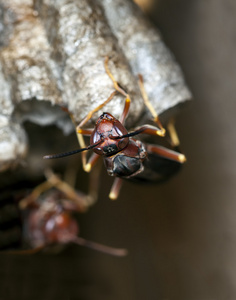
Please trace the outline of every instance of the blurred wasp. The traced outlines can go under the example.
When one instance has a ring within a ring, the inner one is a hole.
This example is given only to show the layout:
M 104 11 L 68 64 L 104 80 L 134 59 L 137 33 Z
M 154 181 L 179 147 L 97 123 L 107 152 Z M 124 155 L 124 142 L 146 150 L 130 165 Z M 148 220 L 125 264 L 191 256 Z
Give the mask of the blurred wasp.
M 173 122 L 169 122 L 168 127 L 171 149 L 162 146 L 145 143 L 137 139 L 131 138 L 139 134 L 148 134 L 146 135 L 165 137 L 166 131 L 160 121 L 158 116 L 150 102 L 144 88 L 143 79 L 139 74 L 139 86 L 145 104 L 152 115 L 155 126 L 145 124 L 128 133 L 124 125 L 124 123 L 128 115 L 131 99 L 129 95 L 117 82 L 110 71 L 108 65 L 108 57 L 105 58 L 105 68 L 106 72 L 112 81 L 115 89 L 108 99 L 91 111 L 89 113 L 76 128 L 78 139 L 81 149 L 65 153 L 44 156 L 45 159 L 59 158 L 77 153 L 82 152 L 82 159 L 83 167 L 86 172 L 90 172 L 91 168 L 94 166 L 100 156 L 102 156 L 104 161 L 105 166 L 109 175 L 116 177 L 112 186 L 109 196 L 113 200 L 118 198 L 121 185 L 123 179 L 140 182 L 162 182 L 175 174 L 186 160 L 185 156 L 179 152 L 179 140 Z M 125 97 L 125 103 L 124 108 L 119 120 L 106 111 L 97 119 L 97 121 L 94 129 L 84 129 L 82 128 L 91 118 L 95 113 L 106 105 L 118 92 Z M 87 162 L 85 151 L 90 150 L 91 148 L 94 152 Z M 90 136 L 90 145 L 86 147 L 83 136 Z
M 4 252 L 16 254 L 30 254 L 38 252 L 47 248 L 49 249 L 55 245 L 63 246 L 72 243 L 83 246 L 108 254 L 116 256 L 123 256 L 127 254 L 126 249 L 119 249 L 110 247 L 87 240 L 79 236 L 79 228 L 78 223 L 75 217 L 77 213 L 85 212 L 91 204 L 91 195 L 86 195 L 80 192 L 76 191 L 69 185 L 53 173 L 51 171 L 47 171 L 47 180 L 36 187 L 33 190 L 28 196 L 20 200 L 18 207 L 22 225 L 21 238 L 19 235 L 19 231 L 18 229 L 17 244 L 12 242 L 12 246 L 21 246 L 23 250 L 8 250 L 3 247 Z

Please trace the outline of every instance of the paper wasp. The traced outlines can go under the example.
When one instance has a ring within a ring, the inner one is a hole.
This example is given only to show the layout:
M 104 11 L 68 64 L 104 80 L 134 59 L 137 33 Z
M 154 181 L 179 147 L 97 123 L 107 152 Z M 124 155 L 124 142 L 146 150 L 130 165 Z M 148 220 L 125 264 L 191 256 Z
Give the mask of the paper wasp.
M 0 215 L 2 231 L 6 239 L 2 241 L 0 233 L 0 249 L 1 253 L 14 254 L 32 254 L 41 251 L 49 250 L 57 246 L 64 246 L 70 243 L 88 247 L 106 254 L 117 256 L 124 256 L 128 253 L 126 249 L 120 249 L 107 246 L 87 240 L 79 236 L 79 226 L 76 216 L 80 213 L 84 213 L 91 204 L 93 193 L 85 194 L 74 189 L 51 171 L 47 170 L 46 174 L 47 180 L 37 186 L 26 196 L 19 200 L 14 209 L 14 217 L 6 219 L 6 210 L 3 205 L 0 210 Z M 17 234 L 13 235 L 13 227 L 16 232 L 16 224 L 18 225 Z M 13 219 L 14 227 L 10 223 Z M 6 209 L 9 211 L 9 207 Z
M 144 88 L 143 79 L 139 74 L 139 84 L 141 93 L 145 104 L 153 117 L 155 126 L 148 125 L 146 124 L 135 129 L 129 133 L 124 126 L 125 121 L 128 115 L 131 99 L 129 95 L 119 84 L 115 79 L 109 69 L 108 64 L 109 60 L 106 56 L 105 63 L 105 69 L 107 74 L 113 83 L 115 90 L 108 99 L 90 112 L 80 123 L 76 128 L 78 138 L 81 148 L 77 150 L 60 154 L 50 155 L 43 156 L 46 159 L 58 158 L 82 152 L 82 157 L 83 167 L 86 172 L 90 171 L 100 157 L 103 157 L 105 166 L 109 175 L 116 176 L 109 195 L 112 200 L 118 197 L 122 179 L 141 182 L 160 182 L 167 179 L 177 172 L 186 159 L 182 153 L 178 152 L 179 142 L 178 137 L 173 122 L 168 123 L 168 132 L 171 140 L 169 148 L 154 144 L 145 143 L 133 138 L 139 134 L 164 137 L 167 132 L 160 121 L 158 116 L 150 102 Z M 83 127 L 97 111 L 104 107 L 108 102 L 112 100 L 117 93 L 122 94 L 125 98 L 125 103 L 124 108 L 119 120 L 109 113 L 105 112 L 98 118 L 94 129 L 84 129 Z M 86 147 L 83 136 L 90 136 L 90 145 Z M 87 149 L 94 152 L 87 162 L 86 153 Z

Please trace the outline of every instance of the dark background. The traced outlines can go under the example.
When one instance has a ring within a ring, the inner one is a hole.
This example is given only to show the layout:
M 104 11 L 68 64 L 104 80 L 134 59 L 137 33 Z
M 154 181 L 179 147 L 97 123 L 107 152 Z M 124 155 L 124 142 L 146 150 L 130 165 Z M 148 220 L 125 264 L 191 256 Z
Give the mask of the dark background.
M 12 256 L 0 256 L 0 300 L 11 299 L 68 299 L 157 300 L 232 300 L 236 299 L 236 162 L 236 132 L 235 128 L 236 108 L 235 100 L 236 86 L 236 2 L 232 0 L 160 0 L 155 2 L 151 10 L 150 17 L 162 32 L 164 39 L 176 57 L 184 72 L 188 84 L 194 95 L 194 102 L 184 109 L 177 119 L 177 126 L 183 150 L 189 160 L 180 174 L 169 182 L 161 186 L 137 186 L 125 182 L 119 201 L 111 202 L 107 197 L 112 180 L 103 171 L 99 199 L 98 203 L 85 215 L 81 216 L 81 236 L 109 245 L 129 248 L 129 255 L 125 258 L 115 258 L 84 248 L 73 246 L 58 255 Z

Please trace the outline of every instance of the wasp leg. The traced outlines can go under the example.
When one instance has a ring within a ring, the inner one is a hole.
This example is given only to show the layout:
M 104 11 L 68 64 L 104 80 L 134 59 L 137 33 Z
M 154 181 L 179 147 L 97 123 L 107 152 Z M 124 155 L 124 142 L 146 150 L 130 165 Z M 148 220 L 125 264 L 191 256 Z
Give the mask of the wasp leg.
M 71 200 L 75 203 L 78 210 L 82 212 L 85 211 L 88 205 L 87 204 L 85 197 L 82 196 L 82 194 L 77 193 L 71 186 L 64 181 L 62 180 L 50 170 L 46 170 L 48 171 L 45 171 L 45 176 L 47 180 L 41 184 L 40 184 L 34 188 L 30 195 L 20 201 L 19 206 L 22 209 L 24 209 L 30 205 L 34 203 L 36 203 L 36 201 L 41 194 L 54 187 L 61 191 Z
M 98 164 L 89 175 L 89 192 L 87 196 L 87 202 L 89 206 L 91 206 L 97 201 L 98 195 L 99 186 L 100 180 L 99 182 L 101 171 L 101 164 Z
M 92 118 L 93 114 L 99 110 L 109 102 L 111 101 L 117 92 L 118 91 L 114 91 L 106 100 L 94 109 L 89 112 L 88 114 L 80 123 L 76 128 L 77 138 L 81 148 L 86 148 L 86 147 L 83 136 L 89 136 L 92 134 L 93 130 L 94 129 L 86 129 L 80 128 L 83 126 Z M 83 169 L 87 172 L 89 172 L 91 168 L 91 165 L 88 165 L 86 157 L 86 152 L 82 152 L 82 161 Z
M 85 208 L 86 209 L 91 206 L 97 201 L 99 185 L 100 171 L 101 164 L 98 164 L 95 169 L 94 167 L 92 171 L 89 175 L 88 193 L 86 194 L 79 191 L 75 191 L 76 193 L 76 197 L 80 197 L 79 198 L 82 202 Z M 62 189 L 72 201 L 75 205 L 77 203 L 77 199 L 74 198 L 73 190 L 72 186 L 76 185 L 75 184 L 71 184 L 68 186 L 72 189 L 70 194 L 67 193 L 68 183 L 67 186 L 62 184 L 62 185 L 57 188 L 59 189 L 63 188 Z M 88 162 L 88 163 L 91 167 L 92 168 L 100 157 L 100 156 L 94 153 L 93 153 L 90 158 Z M 76 182 L 76 178 L 74 178 L 73 182 L 75 183 Z M 76 206 L 76 211 L 78 211 L 78 206 L 77 208 Z M 80 213 L 82 209 L 79 209 Z M 71 194 L 73 198 L 70 197 Z M 75 174 L 74 172 L 74 176 L 76 176 Z
M 95 113 L 102 108 L 113 99 L 113 98 L 117 93 L 117 91 L 113 91 L 115 92 L 112 92 L 110 96 L 102 103 L 98 106 L 89 112 L 87 116 L 83 119 L 77 127 L 77 132 L 83 134 L 82 131 L 84 131 L 80 128 L 83 126 L 91 119 L 94 113 Z
M 46 175 L 49 182 L 51 182 L 56 188 L 64 193 L 69 199 L 75 203 L 78 211 L 82 212 L 86 210 L 87 206 L 87 204 L 84 198 L 81 194 L 77 193 L 77 191 L 72 187 L 64 181 L 62 180 L 57 176 L 54 173 L 50 172 L 51 173 Z
M 114 181 L 111 189 L 109 194 L 109 198 L 112 200 L 116 200 L 118 198 L 120 190 L 122 183 L 122 179 L 120 177 L 116 177 Z
M 70 111 L 66 108 L 63 108 L 63 110 L 67 112 L 69 114 L 72 121 L 76 129 L 77 139 L 81 148 L 86 148 L 85 142 L 83 136 L 90 136 L 93 131 L 93 129 L 81 129 L 80 127 L 82 126 L 92 117 L 93 111 L 89 112 L 89 113 L 83 121 L 77 126 L 73 114 L 69 112 Z M 88 168 L 86 160 L 86 152 L 82 152 L 81 156 L 83 168 L 86 171 Z
M 167 126 L 167 127 L 169 134 L 171 142 L 171 144 L 174 149 L 178 149 L 178 148 L 180 144 L 180 143 L 177 132 L 175 126 L 175 121 L 173 117 L 169 122 Z
M 129 111 L 130 105 L 130 100 L 131 102 L 130 98 L 126 98 L 125 103 L 125 105 L 121 116 L 119 120 L 121 123 L 121 124 L 125 124 L 124 123 L 127 117 Z
M 86 172 L 90 172 L 93 167 L 97 162 L 100 158 L 100 156 L 98 154 L 94 153 L 90 156 L 90 157 L 84 168 L 84 169 Z
M 57 188 L 63 192 L 67 196 L 69 201 L 71 201 L 75 204 L 75 208 L 73 210 L 81 212 L 84 212 L 97 201 L 98 195 L 99 182 L 100 174 L 100 165 L 98 165 L 89 175 L 89 182 L 88 191 L 87 195 L 86 193 L 74 190 L 72 187 L 65 182 L 59 180 L 56 185 Z
M 85 151 L 81 153 L 82 163 L 83 168 L 85 172 L 90 172 L 92 168 L 96 163 L 100 157 L 100 156 L 95 153 L 93 153 L 90 157 L 88 161 L 87 160 L 87 151 Z M 83 134 L 87 135 L 89 131 L 89 134 L 90 136 L 93 130 L 91 130 L 91 132 L 88 130 L 81 129 L 82 132 L 86 132 L 82 134 L 81 133 L 77 133 L 77 137 L 81 148 L 86 148 L 85 142 L 83 136 Z
M 126 119 L 129 111 L 131 99 L 128 93 L 122 88 L 120 86 L 116 80 L 115 79 L 110 70 L 108 66 L 109 57 L 107 56 L 105 59 L 105 60 L 104 64 L 107 75 L 109 76 L 113 83 L 115 89 L 124 96 L 126 97 L 125 104 L 122 114 L 119 120 L 123 125 Z
M 147 144 L 146 143 L 146 148 L 148 153 L 154 153 L 159 155 L 167 159 L 173 160 L 178 162 L 180 163 L 184 163 L 186 160 L 186 158 L 184 154 L 174 151 L 164 147 L 155 145 Z
M 38 197 L 44 192 L 48 190 L 54 186 L 55 185 L 51 182 L 49 182 L 48 180 L 44 182 L 35 187 L 31 193 L 26 197 L 21 200 L 19 204 L 20 209 L 24 209 L 35 202 Z
M 165 136 L 166 129 L 165 131 L 165 129 L 162 125 L 158 116 L 149 99 L 146 92 L 145 87 L 144 89 L 143 76 L 140 74 L 138 74 L 139 80 L 139 86 L 142 96 L 142 97 L 147 108 L 148 108 L 154 119 L 154 121 L 157 125 L 159 127 L 159 131 L 158 135 L 161 136 Z
M 123 138 L 125 137 L 129 137 L 137 135 L 142 133 L 143 134 L 154 135 L 158 135 L 162 137 L 163 137 L 163 136 L 160 131 L 159 128 L 156 127 L 151 125 L 146 124 L 142 126 L 137 128 L 133 131 L 127 134 L 122 136 Z
M 106 72 L 111 79 L 113 83 L 115 90 L 106 100 L 94 109 L 90 111 L 86 117 L 82 120 L 80 124 L 76 127 L 77 137 L 81 148 L 86 148 L 83 136 L 86 135 L 91 135 L 91 134 L 93 130 L 91 129 L 82 129 L 82 128 L 92 117 L 94 113 L 95 113 L 102 108 L 108 103 L 112 100 L 117 93 L 118 92 L 125 96 L 126 97 L 125 104 L 122 114 L 120 118 L 120 122 L 123 124 L 128 114 L 131 100 L 129 94 L 124 91 L 119 85 L 110 71 L 108 65 L 109 57 L 105 57 L 104 65 Z M 86 155 L 85 151 L 83 154 L 82 152 L 82 159 L 83 169 L 88 173 L 91 169 L 91 164 L 87 163 Z
M 79 142 L 80 148 L 86 148 L 86 147 L 83 135 L 86 135 L 90 136 L 93 130 L 91 129 L 80 129 L 80 133 L 76 130 L 78 142 Z M 87 151 L 85 151 L 81 153 L 82 164 L 84 171 L 89 172 L 91 168 L 91 166 L 89 169 L 86 156 L 87 155 Z
M 85 135 L 90 133 L 85 130 L 81 129 L 92 117 L 94 113 L 95 113 L 102 108 L 108 103 L 112 100 L 117 93 L 118 92 L 125 96 L 126 98 L 124 109 L 121 118 L 120 116 L 121 122 L 122 124 L 126 118 L 128 114 L 131 100 L 129 95 L 125 90 L 121 88 L 109 69 L 108 64 L 109 59 L 110 58 L 106 57 L 104 63 L 105 70 L 107 74 L 111 79 L 113 83 L 114 87 L 116 91 L 112 92 L 110 96 L 102 103 L 94 109 L 89 112 L 88 114 L 81 122 L 77 127 L 77 133 Z
M 73 241 L 75 243 L 79 245 L 87 247 L 91 249 L 99 251 L 103 253 L 115 256 L 123 256 L 127 255 L 128 251 L 125 249 L 119 248 L 115 248 L 97 243 L 92 241 L 90 241 L 80 237 L 76 237 Z

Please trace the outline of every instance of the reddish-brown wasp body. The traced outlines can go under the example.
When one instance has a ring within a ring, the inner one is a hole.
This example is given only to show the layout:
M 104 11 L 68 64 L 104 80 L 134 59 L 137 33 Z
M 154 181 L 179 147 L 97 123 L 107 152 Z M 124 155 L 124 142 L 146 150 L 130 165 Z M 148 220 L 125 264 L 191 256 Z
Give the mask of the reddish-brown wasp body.
M 126 177 L 130 176 L 134 176 L 143 170 L 142 162 L 146 156 L 146 152 L 140 141 L 136 141 L 128 137 L 120 138 L 120 137 L 128 134 L 128 133 L 124 126 L 114 117 L 108 113 L 103 113 L 99 118 L 96 123 L 95 127 L 91 135 L 90 142 L 91 145 L 98 144 L 93 150 L 96 154 L 103 156 L 104 161 L 108 174 L 112 176 Z
M 89 241 L 79 236 L 79 226 L 76 217 L 79 213 L 84 212 L 91 203 L 92 190 L 90 196 L 75 190 L 50 171 L 47 180 L 35 187 L 31 193 L 22 199 L 20 201 L 16 209 L 20 211 L 21 221 L 21 237 L 17 236 L 17 244 L 8 242 L 8 244 L 2 247 L 0 239 L 0 249 L 8 253 L 23 254 L 32 254 L 46 248 L 49 249 L 53 246 L 62 246 L 71 243 L 88 247 L 107 254 L 118 256 L 123 256 L 127 254 L 126 249 L 118 249 Z M 9 239 L 13 239 L 8 232 Z M 14 246 L 18 246 L 16 250 Z M 7 220 L 7 224 L 10 222 Z M 1 210 L 0 215 L 1 218 Z
M 99 155 L 109 156 L 113 155 L 118 152 L 123 150 L 127 146 L 129 142 L 129 138 L 114 139 L 127 134 L 128 133 L 124 126 L 115 118 L 111 114 L 107 113 L 103 113 L 98 119 L 96 123 L 95 128 L 92 133 L 90 139 L 90 144 L 93 145 L 98 143 L 98 145 L 92 150 Z
M 61 202 L 62 195 L 55 191 L 53 191 L 47 195 L 41 203 L 34 202 L 31 206 L 29 206 L 25 212 L 24 221 L 24 230 L 25 238 L 30 246 L 34 248 L 41 247 L 54 244 L 65 244 L 74 241 L 79 232 L 78 224 L 71 214 L 77 208 L 72 206 L 70 202 L 67 203 L 72 207 L 69 208 L 67 204 Z
M 76 128 L 77 134 L 81 149 L 66 153 L 46 156 L 43 158 L 57 158 L 82 152 L 82 159 L 84 170 L 89 172 L 96 162 L 99 157 L 102 155 L 108 174 L 116 177 L 109 196 L 112 199 L 116 199 L 119 193 L 122 178 L 134 181 L 153 182 L 157 182 L 164 181 L 177 172 L 181 165 L 186 160 L 184 155 L 178 151 L 179 140 L 172 121 L 168 126 L 171 149 L 157 145 L 148 144 L 132 138 L 139 134 L 156 135 L 164 138 L 166 132 L 161 123 L 146 94 L 143 84 L 143 80 L 141 75 L 139 75 L 139 83 L 144 102 L 146 106 L 152 114 L 154 122 L 156 126 L 146 125 L 137 128 L 132 132 L 128 133 L 124 125 L 124 123 L 129 111 L 131 99 L 128 93 L 123 90 L 115 80 L 108 67 L 108 58 L 105 59 L 105 69 L 108 75 L 112 80 L 115 90 L 106 101 L 91 111 L 89 113 Z M 94 129 L 83 129 L 82 127 L 91 119 L 92 115 L 112 100 L 117 93 L 120 93 L 126 97 L 124 109 L 119 121 L 109 113 L 105 112 L 98 119 Z M 85 151 L 91 149 L 95 151 L 88 161 L 87 160 Z M 83 136 L 90 136 L 90 145 L 86 147 L 84 141 Z

